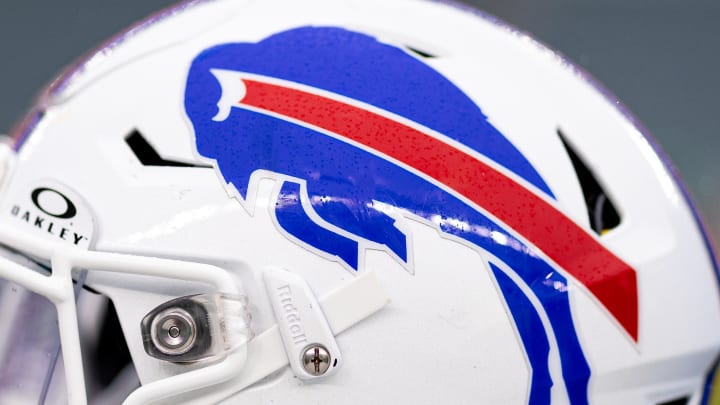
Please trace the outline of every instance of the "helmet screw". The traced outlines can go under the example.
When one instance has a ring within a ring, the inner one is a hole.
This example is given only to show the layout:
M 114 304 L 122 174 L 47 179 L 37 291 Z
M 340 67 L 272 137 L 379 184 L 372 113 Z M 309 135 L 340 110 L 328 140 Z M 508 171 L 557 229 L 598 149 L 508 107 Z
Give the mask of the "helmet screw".
M 330 355 L 326 348 L 318 344 L 312 344 L 306 348 L 302 358 L 302 363 L 305 370 L 312 376 L 320 376 L 326 373 L 329 368 L 331 359 Z
M 151 337 L 153 343 L 158 350 L 168 355 L 180 355 L 186 353 L 193 347 L 196 337 L 196 326 L 193 317 L 184 309 L 175 307 L 164 310 L 153 319 L 151 328 L 152 332 Z

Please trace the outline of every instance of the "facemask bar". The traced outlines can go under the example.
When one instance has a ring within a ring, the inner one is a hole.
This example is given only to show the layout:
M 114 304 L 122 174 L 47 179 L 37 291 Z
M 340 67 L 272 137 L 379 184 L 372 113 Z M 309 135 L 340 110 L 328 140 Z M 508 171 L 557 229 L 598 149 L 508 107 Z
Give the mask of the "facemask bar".
M 214 287 L 219 294 L 240 295 L 235 281 L 229 273 L 218 267 L 206 264 L 125 254 L 91 251 L 71 248 L 23 233 L 16 229 L 0 229 L 0 241 L 9 247 L 35 257 L 50 259 L 52 272 L 49 277 L 0 256 L 0 277 L 17 284 L 49 299 L 56 307 L 69 403 L 85 405 L 87 400 L 78 326 L 76 306 L 71 273 L 73 268 L 152 276 L 206 283 Z M 219 363 L 153 382 L 138 388 L 125 400 L 124 405 L 143 404 L 223 382 L 239 374 L 245 365 L 248 348 L 243 344 L 232 351 Z

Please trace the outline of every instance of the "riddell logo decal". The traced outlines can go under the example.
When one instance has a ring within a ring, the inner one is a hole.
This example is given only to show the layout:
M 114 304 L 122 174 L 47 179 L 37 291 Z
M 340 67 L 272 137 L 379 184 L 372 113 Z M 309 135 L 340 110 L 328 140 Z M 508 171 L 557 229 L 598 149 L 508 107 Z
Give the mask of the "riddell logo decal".
M 282 310 L 287 322 L 287 327 L 291 338 L 294 344 L 299 345 L 307 342 L 307 340 L 298 311 L 293 302 L 292 292 L 288 284 L 277 288 L 278 297 L 282 306 Z
M 12 206 L 10 212 L 11 216 L 15 217 L 31 226 L 44 231 L 48 234 L 77 246 L 89 240 L 83 233 L 73 229 L 73 222 L 69 221 L 77 215 L 77 209 L 74 203 L 66 196 L 60 192 L 54 189 L 46 187 L 40 187 L 34 189 L 31 193 L 31 200 L 37 210 L 32 207 L 30 209 L 24 208 L 18 204 Z M 48 203 L 49 199 L 55 200 L 56 203 Z

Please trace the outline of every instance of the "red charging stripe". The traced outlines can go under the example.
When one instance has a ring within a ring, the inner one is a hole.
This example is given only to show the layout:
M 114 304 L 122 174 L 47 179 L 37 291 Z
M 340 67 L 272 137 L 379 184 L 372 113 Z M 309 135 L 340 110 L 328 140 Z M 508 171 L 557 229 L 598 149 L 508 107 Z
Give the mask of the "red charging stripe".
M 404 163 L 446 185 L 494 215 L 527 239 L 589 289 L 616 319 L 633 339 L 637 342 L 638 326 L 638 305 L 636 271 L 604 247 L 592 236 L 555 208 L 515 181 L 466 153 L 424 133 L 376 113 L 323 96 L 292 88 L 243 78 L 247 91 L 240 104 L 264 110 L 313 125 L 364 145 Z

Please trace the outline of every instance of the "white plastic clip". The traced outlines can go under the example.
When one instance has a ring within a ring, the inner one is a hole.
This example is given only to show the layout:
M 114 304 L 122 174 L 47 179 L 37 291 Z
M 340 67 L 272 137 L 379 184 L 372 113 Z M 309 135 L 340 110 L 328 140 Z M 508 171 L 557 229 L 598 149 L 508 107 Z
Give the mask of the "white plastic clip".
M 292 370 L 297 377 L 306 380 L 323 378 L 333 374 L 342 365 L 342 357 L 332 330 L 318 302 L 307 283 L 299 276 L 279 268 L 269 268 L 265 273 L 266 289 L 272 305 L 279 329 Z

